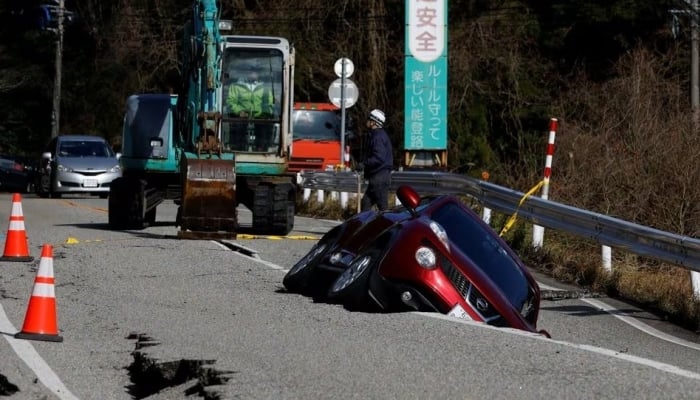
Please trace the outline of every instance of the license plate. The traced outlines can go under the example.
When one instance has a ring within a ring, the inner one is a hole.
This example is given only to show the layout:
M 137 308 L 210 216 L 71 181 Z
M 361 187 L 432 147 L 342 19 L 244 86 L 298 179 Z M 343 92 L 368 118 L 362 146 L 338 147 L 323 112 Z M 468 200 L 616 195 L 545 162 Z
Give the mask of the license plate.
M 469 320 L 473 320 L 465 310 L 461 307 L 462 306 L 458 304 L 450 310 L 447 314 L 449 316 L 461 319 Z
M 83 186 L 86 187 L 96 187 L 98 186 L 98 182 L 97 179 L 85 179 L 84 182 Z

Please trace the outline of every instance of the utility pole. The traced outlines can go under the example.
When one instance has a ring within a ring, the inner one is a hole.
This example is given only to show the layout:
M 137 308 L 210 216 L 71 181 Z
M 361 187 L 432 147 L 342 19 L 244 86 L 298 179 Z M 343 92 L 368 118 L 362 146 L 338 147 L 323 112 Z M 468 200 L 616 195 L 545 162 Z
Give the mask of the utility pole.
M 59 133 L 61 96 L 62 64 L 63 38 L 65 9 L 64 6 L 64 0 L 59 0 L 58 9 L 58 14 L 56 42 L 55 67 L 55 72 L 53 96 L 53 103 L 51 121 L 51 138 L 57 137 Z
M 691 16 L 691 40 L 692 44 L 691 55 L 691 104 L 693 112 L 693 120 L 696 128 L 696 130 L 700 121 L 700 96 L 699 69 L 698 30 L 698 0 L 691 0 L 692 13 Z
M 699 39 L 698 24 L 699 0 L 684 0 L 684 4 L 690 8 L 669 10 L 673 17 L 673 24 L 672 28 L 674 37 L 678 34 L 678 26 L 677 15 L 689 16 L 691 24 L 691 106 L 693 115 L 693 119 L 696 129 L 700 123 L 700 74 L 699 49 L 700 43 Z

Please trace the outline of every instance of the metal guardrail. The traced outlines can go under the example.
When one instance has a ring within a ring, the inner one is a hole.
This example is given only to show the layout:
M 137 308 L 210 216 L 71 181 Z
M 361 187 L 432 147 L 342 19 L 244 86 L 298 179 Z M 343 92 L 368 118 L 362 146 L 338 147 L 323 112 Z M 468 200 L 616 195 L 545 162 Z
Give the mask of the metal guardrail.
M 668 262 L 700 273 L 700 240 L 629 222 L 602 214 L 584 210 L 532 196 L 525 197 L 524 193 L 472 178 L 452 173 L 415 171 L 396 171 L 392 173 L 391 185 L 392 191 L 405 184 L 410 185 L 422 194 L 449 194 L 468 195 L 474 197 L 484 206 L 503 213 L 512 214 L 517 212 L 518 216 L 538 225 L 594 240 L 603 245 L 619 248 L 636 254 Z M 327 172 L 305 171 L 301 173 L 302 187 L 310 189 L 343 192 L 358 192 L 358 179 L 361 184 L 361 191 L 366 187 L 357 172 Z

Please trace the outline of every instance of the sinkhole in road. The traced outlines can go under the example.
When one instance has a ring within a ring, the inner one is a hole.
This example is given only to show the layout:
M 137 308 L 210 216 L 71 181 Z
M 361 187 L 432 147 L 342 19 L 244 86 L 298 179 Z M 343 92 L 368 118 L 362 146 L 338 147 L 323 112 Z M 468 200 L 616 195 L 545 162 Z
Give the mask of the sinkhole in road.
M 230 371 L 219 371 L 211 367 L 215 360 L 204 360 L 182 359 L 170 361 L 159 361 L 140 349 L 146 347 L 158 345 L 159 343 L 146 335 L 138 333 L 131 333 L 126 339 L 136 339 L 136 350 L 132 353 L 133 361 L 127 368 L 132 384 L 128 389 L 131 396 L 135 399 L 143 399 L 167 389 L 190 383 L 183 391 L 183 396 L 191 396 L 196 395 L 207 400 L 215 400 L 220 398 L 216 387 L 224 384 L 230 379 L 224 375 L 234 373 Z

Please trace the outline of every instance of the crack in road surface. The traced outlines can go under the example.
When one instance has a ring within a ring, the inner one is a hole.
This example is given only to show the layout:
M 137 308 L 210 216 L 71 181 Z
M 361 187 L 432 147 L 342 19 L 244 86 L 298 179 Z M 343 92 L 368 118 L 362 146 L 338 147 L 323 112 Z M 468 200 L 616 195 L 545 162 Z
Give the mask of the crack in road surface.
M 216 388 L 230 380 L 225 375 L 235 373 L 231 371 L 219 371 L 211 367 L 215 360 L 201 360 L 183 359 L 171 361 L 159 361 L 139 349 L 157 345 L 161 343 L 144 334 L 138 333 L 130 333 L 126 339 L 136 339 L 135 350 L 132 354 L 134 361 L 126 368 L 129 372 L 129 376 L 132 383 L 129 387 L 129 393 L 136 399 L 143 399 L 169 388 L 178 386 L 188 383 L 192 384 L 182 393 L 186 396 L 197 395 L 207 400 L 213 400 L 220 399 L 220 393 Z
M 9 396 L 19 392 L 19 387 L 9 381 L 6 376 L 0 374 L 0 396 Z

